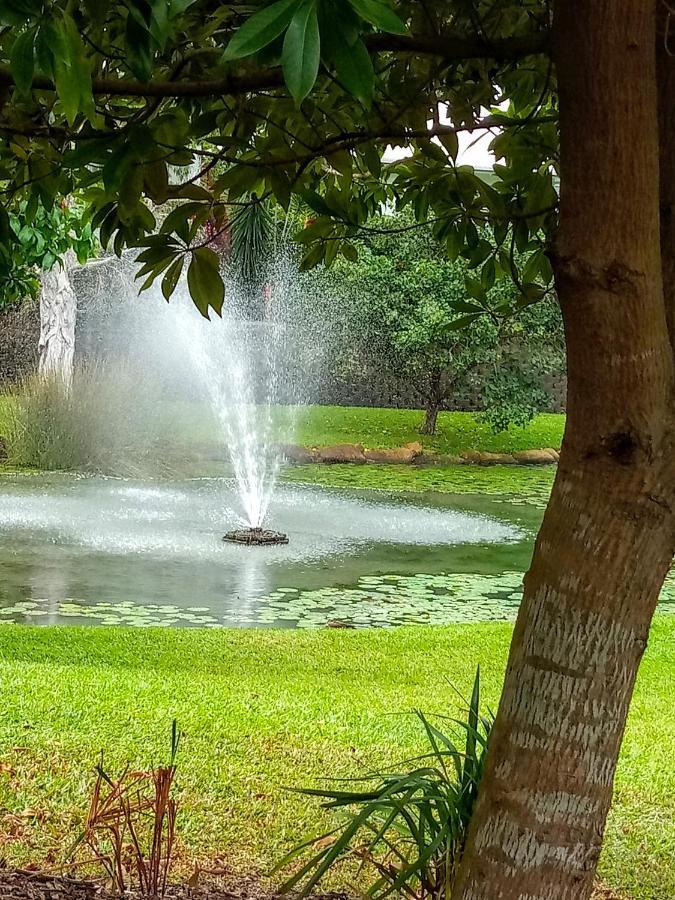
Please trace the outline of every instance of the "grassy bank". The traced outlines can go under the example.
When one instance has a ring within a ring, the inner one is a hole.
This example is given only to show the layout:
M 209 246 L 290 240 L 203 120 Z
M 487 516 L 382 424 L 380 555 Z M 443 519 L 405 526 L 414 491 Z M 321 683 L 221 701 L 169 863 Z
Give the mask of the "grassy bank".
M 312 406 L 301 412 L 296 442 L 307 446 L 358 443 L 368 447 L 396 447 L 417 440 L 428 450 L 444 454 L 456 454 L 471 449 L 492 452 L 510 452 L 547 447 L 560 447 L 564 425 L 564 415 L 543 414 L 536 417 L 525 427 L 511 426 L 507 431 L 495 434 L 487 424 L 481 422 L 475 413 L 447 412 L 439 413 L 436 436 L 419 435 L 418 430 L 424 416 L 419 410 L 350 407 Z
M 360 444 L 370 448 L 393 448 L 418 440 L 427 451 L 454 455 L 470 450 L 504 452 L 560 446 L 564 424 L 564 415 L 541 414 L 524 427 L 511 426 L 507 431 L 496 434 L 473 413 L 444 412 L 439 415 L 436 436 L 424 436 L 417 433 L 423 415 L 419 410 L 323 406 L 308 406 L 299 408 L 294 442 L 307 446 L 323 446 L 348 443 Z M 209 407 L 200 403 L 166 402 L 153 407 L 152 428 L 160 435 L 163 448 L 169 454 L 189 455 L 196 450 L 222 447 L 220 430 Z M 0 437 L 7 436 L 10 427 L 13 397 L 0 394 Z M 79 428 L 88 433 L 91 429 L 76 421 L 67 426 Z M 45 434 L 40 434 L 40 440 L 44 442 Z M 85 415 L 91 420 L 91 412 Z
M 408 711 L 417 706 L 429 712 L 456 713 L 461 705 L 449 682 L 468 690 L 477 661 L 483 666 L 486 700 L 496 704 L 510 636 L 510 625 L 494 624 L 349 632 L 205 631 L 0 627 L 0 855 L 13 864 L 57 858 L 83 818 L 94 764 L 102 748 L 109 768 L 160 762 L 166 754 L 171 720 L 175 716 L 186 733 L 180 757 L 181 857 L 186 869 L 194 859 L 222 858 L 234 870 L 266 869 L 290 844 L 318 826 L 315 803 L 283 789 L 285 784 L 308 784 L 325 774 L 350 775 L 420 750 L 420 734 Z M 669 762 L 675 748 L 675 723 L 670 713 L 675 617 L 657 619 L 641 672 L 622 756 L 602 867 L 604 879 L 636 900 L 664 900 L 675 895 L 672 861 L 675 845 L 675 773 Z

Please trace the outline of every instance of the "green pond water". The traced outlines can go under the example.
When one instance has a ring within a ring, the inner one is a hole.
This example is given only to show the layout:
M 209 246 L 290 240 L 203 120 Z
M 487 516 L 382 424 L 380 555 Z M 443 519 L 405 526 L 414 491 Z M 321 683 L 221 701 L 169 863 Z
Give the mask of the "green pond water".
M 469 469 L 406 471 L 406 467 L 333 468 L 305 467 L 292 471 L 278 489 L 268 524 L 289 534 L 288 546 L 250 547 L 223 544 L 222 534 L 238 524 L 238 502 L 231 480 L 222 478 L 146 481 L 50 474 L 2 476 L 0 485 L 0 622 L 99 624 L 145 626 L 319 627 L 338 623 L 359 627 L 422 623 L 441 623 L 514 618 L 521 596 L 521 585 L 553 476 L 534 469 L 503 473 Z M 675 608 L 675 585 L 670 581 L 663 593 L 662 608 Z M 358 484 L 364 478 L 376 479 L 385 489 L 376 491 Z

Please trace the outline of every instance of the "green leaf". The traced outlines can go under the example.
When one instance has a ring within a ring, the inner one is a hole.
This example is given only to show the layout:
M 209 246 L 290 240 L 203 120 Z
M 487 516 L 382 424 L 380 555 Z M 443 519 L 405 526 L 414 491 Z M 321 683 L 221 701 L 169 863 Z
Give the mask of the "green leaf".
M 347 90 L 365 106 L 370 107 L 373 98 L 374 88 L 374 71 L 372 61 L 364 42 L 360 39 L 351 47 L 339 32 L 335 37 L 332 54 L 337 76 Z
M 154 202 L 158 204 L 164 203 L 168 197 L 168 177 L 167 166 L 164 160 L 158 159 L 144 165 L 143 170 L 144 185 L 146 195 Z
M 301 0 L 280 0 L 258 12 L 246 21 L 237 31 L 227 46 L 223 59 L 228 60 L 239 59 L 256 53 L 274 41 L 288 26 Z
M 335 210 L 327 203 L 323 197 L 314 191 L 306 191 L 301 194 L 302 200 L 314 211 L 320 215 L 331 216 L 335 214 Z
M 125 39 L 126 61 L 133 75 L 142 81 L 148 81 L 151 75 L 153 58 L 150 43 L 151 37 L 147 29 L 142 26 L 130 12 L 127 17 L 125 33 Z
M 331 167 L 344 176 L 351 178 L 353 167 L 353 160 L 349 150 L 338 150 L 326 156 L 326 158 Z
M 487 302 L 486 292 L 480 281 L 467 275 L 465 278 L 465 288 L 468 296 L 482 303 Z
M 341 246 L 341 252 L 344 257 L 351 262 L 358 262 L 358 253 L 357 249 L 354 245 L 345 242 Z
M 526 282 L 532 282 L 539 276 L 543 258 L 544 258 L 543 250 L 539 250 L 532 253 L 529 257 L 522 271 L 522 279 Z
M 479 314 L 474 313 L 461 316 L 451 321 L 445 328 L 449 331 L 457 331 L 465 329 L 477 319 Z
M 38 30 L 34 46 L 35 62 L 37 69 L 43 74 L 53 78 L 54 72 L 54 50 L 53 46 L 54 42 L 50 34 L 53 30 L 51 23 L 47 23 Z
M 214 251 L 203 246 L 193 251 L 187 274 L 187 281 L 189 290 L 194 303 L 205 318 L 209 318 L 208 311 L 210 307 L 220 316 L 224 299 L 224 285 L 219 270 L 219 262 L 218 257 Z
M 53 46 L 54 74 L 57 93 L 62 104 L 68 123 L 72 125 L 79 112 L 93 113 L 93 98 L 91 86 L 91 75 L 89 65 L 82 40 L 75 24 L 71 17 L 64 13 L 62 18 L 54 23 L 50 31 L 56 41 Z
M 543 299 L 546 294 L 546 288 L 539 284 L 535 283 L 525 283 L 521 285 L 521 296 L 519 300 L 519 305 L 523 306 L 538 302 Z
M 186 184 L 175 186 L 169 186 L 167 193 L 167 197 L 173 199 L 186 199 L 198 201 L 212 201 L 212 194 L 207 190 L 199 185 L 194 183 L 186 183 Z
M 458 136 L 456 131 L 452 130 L 439 135 L 439 141 L 445 149 L 452 160 L 456 160 L 458 152 Z
M 16 87 L 20 94 L 26 95 L 30 93 L 34 71 L 35 57 L 34 59 L 36 29 L 30 29 L 19 34 L 13 45 L 10 58 L 10 66 Z
M 381 0 L 349 0 L 350 4 L 360 17 L 382 31 L 395 34 L 406 34 L 408 30 L 406 26 L 391 8 L 390 6 Z
M 182 272 L 185 257 L 181 254 L 169 267 L 162 280 L 161 287 L 162 293 L 164 297 L 168 302 L 173 293 Z
M 374 144 L 369 144 L 362 148 L 363 157 L 370 173 L 377 178 L 379 178 L 382 170 L 382 162 L 379 150 L 377 148 Z
M 299 269 L 302 273 L 310 270 L 323 261 L 325 254 L 325 244 L 317 244 L 308 249 L 308 250 L 303 256 L 299 265 Z
M 318 72 L 320 59 L 320 38 L 316 3 L 306 0 L 295 13 L 288 27 L 283 45 L 282 66 L 287 86 L 298 106 L 314 86 Z
M 452 308 L 451 309 L 457 312 L 478 314 L 482 314 L 484 310 L 479 304 L 461 300 L 450 301 L 448 305 Z

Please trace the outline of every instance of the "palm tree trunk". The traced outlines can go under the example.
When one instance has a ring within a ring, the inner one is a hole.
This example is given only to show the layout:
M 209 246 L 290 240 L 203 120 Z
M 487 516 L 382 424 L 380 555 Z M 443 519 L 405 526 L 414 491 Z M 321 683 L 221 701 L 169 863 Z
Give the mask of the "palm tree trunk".
M 653 5 L 639 0 L 558 0 L 555 9 L 555 49 L 560 95 L 561 163 L 561 224 L 553 263 L 565 324 L 569 368 L 567 424 L 557 477 L 537 541 L 512 644 L 503 692 L 478 801 L 455 894 L 456 900 L 586 900 L 590 895 L 612 793 L 613 779 L 634 682 L 658 596 L 675 548 L 675 482 L 672 449 L 673 352 L 669 341 L 661 278 L 659 243 L 658 155 Z

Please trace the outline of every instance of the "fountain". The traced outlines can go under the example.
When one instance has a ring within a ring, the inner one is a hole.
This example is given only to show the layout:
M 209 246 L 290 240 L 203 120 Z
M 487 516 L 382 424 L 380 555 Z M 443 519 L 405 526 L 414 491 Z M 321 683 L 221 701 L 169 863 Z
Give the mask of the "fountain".
M 278 320 L 274 303 L 283 301 L 282 286 L 279 280 L 274 289 L 267 283 L 260 318 L 250 317 L 250 298 L 233 293 L 227 301 L 221 319 L 208 323 L 196 316 L 189 298 L 184 298 L 181 310 L 189 354 L 207 391 L 227 449 L 243 511 L 242 526 L 225 534 L 222 540 L 251 546 L 289 543 L 287 535 L 263 528 L 282 463 L 280 436 L 288 440 L 294 424 L 295 404 L 280 404 L 280 388 L 289 389 L 281 381 L 282 359 L 287 348 L 288 332 L 283 322 Z
M 259 526 L 251 526 L 251 527 L 233 530 L 227 533 L 223 536 L 223 541 L 248 545 L 263 545 L 288 544 L 288 536 L 283 533 L 264 529 Z
M 296 373 L 288 377 L 288 359 L 298 355 L 296 331 L 283 317 L 286 286 L 292 274 L 290 264 L 281 257 L 270 270 L 268 278 L 259 300 L 252 299 L 251 292 L 229 283 L 221 318 L 212 313 L 210 322 L 204 319 L 194 307 L 184 283 L 179 284 L 168 306 L 155 286 L 138 298 L 132 264 L 110 263 L 116 279 L 125 283 L 127 325 L 122 325 L 144 368 L 156 366 L 165 382 L 165 373 L 177 368 L 179 389 L 188 392 L 191 401 L 207 399 L 228 457 L 242 509 L 237 528 L 226 532 L 223 541 L 251 546 L 288 543 L 287 534 L 263 528 L 283 460 L 282 446 L 292 441 L 301 386 Z M 119 341 L 120 316 L 119 310 L 112 317 L 111 342 Z M 94 289 L 95 295 L 104 296 L 111 290 Z M 111 275 L 102 268 L 99 278 L 103 281 Z

